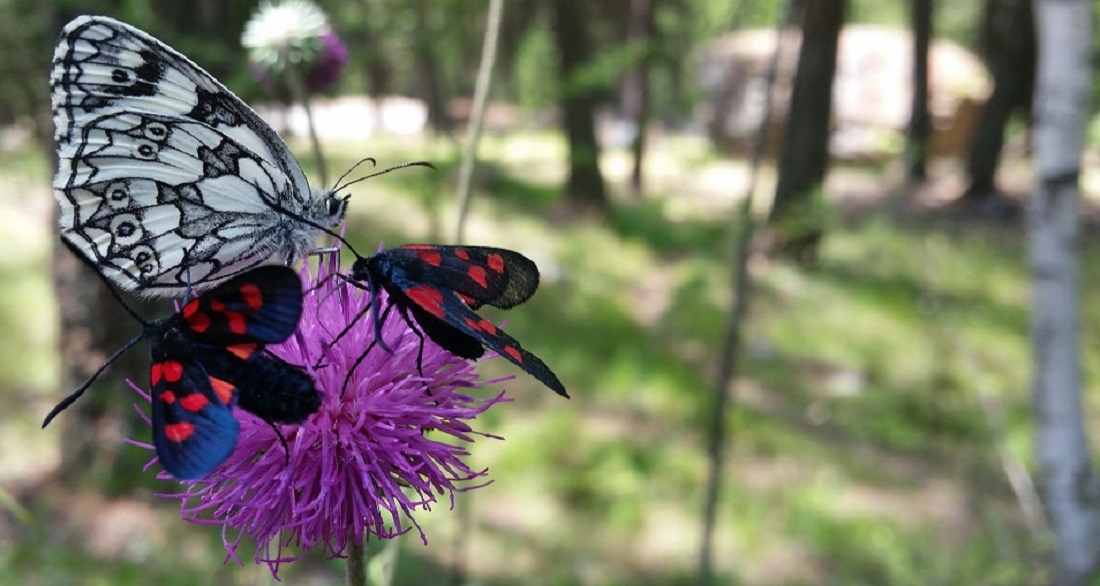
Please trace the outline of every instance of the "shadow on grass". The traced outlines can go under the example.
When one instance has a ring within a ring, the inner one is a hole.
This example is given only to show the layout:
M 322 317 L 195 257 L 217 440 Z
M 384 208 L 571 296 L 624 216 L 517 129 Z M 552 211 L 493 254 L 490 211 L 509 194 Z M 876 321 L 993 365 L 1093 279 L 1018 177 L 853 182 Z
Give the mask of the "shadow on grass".
M 719 259 L 729 256 L 729 219 L 722 217 L 710 220 L 697 219 L 673 221 L 668 218 L 665 201 L 656 199 L 634 204 L 617 204 L 609 217 L 608 227 L 622 239 L 641 243 L 662 256 L 690 254 L 694 257 L 703 256 Z

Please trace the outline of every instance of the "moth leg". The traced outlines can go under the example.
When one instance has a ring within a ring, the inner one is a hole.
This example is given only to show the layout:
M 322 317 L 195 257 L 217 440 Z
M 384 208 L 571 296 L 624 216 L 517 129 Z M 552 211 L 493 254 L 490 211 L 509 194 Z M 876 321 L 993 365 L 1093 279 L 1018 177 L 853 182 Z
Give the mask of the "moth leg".
M 348 325 L 343 328 L 331 341 L 326 344 L 325 355 L 329 350 L 343 339 L 363 316 L 371 309 L 370 305 L 366 305 L 360 310 L 349 320 Z M 390 305 L 383 314 L 382 319 L 384 320 L 388 314 Z M 314 365 L 314 369 L 319 368 L 321 364 L 321 359 Z M 355 362 L 358 366 L 359 361 Z M 372 346 L 376 342 L 372 342 Z
M 285 467 L 289 468 L 290 464 L 288 443 L 281 431 L 271 420 L 264 419 L 264 422 L 268 424 L 273 430 L 279 439 L 284 451 Z
M 367 348 L 356 360 L 348 371 L 343 384 L 341 392 L 341 397 L 342 397 L 351 381 L 353 374 L 371 351 L 377 345 L 377 339 L 370 343 Z

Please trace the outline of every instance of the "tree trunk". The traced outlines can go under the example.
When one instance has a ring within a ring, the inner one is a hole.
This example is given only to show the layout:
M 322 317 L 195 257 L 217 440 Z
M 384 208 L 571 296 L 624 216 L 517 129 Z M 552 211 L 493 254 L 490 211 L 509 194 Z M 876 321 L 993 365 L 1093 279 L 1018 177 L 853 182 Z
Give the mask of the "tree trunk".
M 642 55 L 625 75 L 622 90 L 622 104 L 624 115 L 633 121 L 636 131 L 631 143 L 631 149 L 633 162 L 629 183 L 629 189 L 632 196 L 636 198 L 640 197 L 643 189 L 643 172 L 649 112 L 649 71 L 652 63 L 654 16 L 654 0 L 631 0 L 627 34 L 627 44 L 642 48 Z
M 60 479 L 69 488 L 92 487 L 111 493 L 122 493 L 142 480 L 139 466 L 152 457 L 152 452 L 142 453 L 122 440 L 127 437 L 151 443 L 151 433 L 148 427 L 140 424 L 132 406 L 141 400 L 124 382 L 128 377 L 142 387 L 148 387 L 149 355 L 138 348 L 117 361 L 82 398 L 57 417 L 43 433 L 58 434 L 61 439 Z M 101 280 L 54 237 L 52 275 L 59 312 L 59 351 L 61 367 L 60 387 L 56 395 L 58 401 L 82 383 L 112 354 L 141 331 L 141 326 L 123 311 L 116 300 L 110 296 Z M 49 10 L 53 37 L 74 14 L 61 10 Z M 53 153 L 53 146 L 47 142 L 42 147 Z M 52 131 L 45 138 L 52 142 Z
M 453 126 L 446 108 L 446 94 L 435 47 L 437 40 L 433 33 L 429 15 L 429 11 L 434 9 L 435 4 L 429 4 L 424 0 L 417 0 L 415 7 L 417 22 L 416 54 L 423 94 L 428 107 L 428 122 L 431 128 L 440 134 L 450 135 Z
M 823 235 L 823 187 L 828 160 L 829 125 L 838 42 L 845 6 L 845 0 L 806 0 L 802 40 L 778 170 L 779 177 L 770 222 L 776 239 L 777 251 L 804 264 L 815 264 L 818 244 Z
M 568 198 L 580 207 L 603 212 L 609 208 L 603 177 L 599 165 L 599 148 L 595 132 L 595 111 L 597 99 L 591 84 L 580 80 L 578 74 L 591 60 L 591 45 L 584 13 L 585 5 L 584 0 L 549 0 L 553 7 L 554 31 L 560 57 L 559 75 L 562 90 L 561 103 L 564 128 L 569 146 L 569 172 L 566 189 Z
M 138 467 L 127 468 L 125 462 L 138 462 L 142 459 L 119 454 L 121 450 L 136 450 L 121 440 L 128 438 L 151 443 L 151 434 L 147 426 L 138 426 L 131 406 L 141 400 L 124 382 L 127 377 L 143 388 L 148 388 L 148 355 L 138 348 L 125 355 L 103 374 L 86 394 L 51 422 L 47 431 L 61 435 L 60 479 L 69 487 L 94 486 L 114 492 L 123 492 L 140 477 Z M 53 263 L 54 284 L 60 313 L 60 353 L 62 365 L 61 387 L 57 395 L 58 401 L 82 383 L 112 354 L 141 331 L 141 326 L 125 313 L 95 274 L 64 246 L 57 244 L 55 248 Z
M 922 181 L 926 176 L 930 126 L 930 116 L 928 108 L 928 61 L 932 24 L 932 0 L 911 0 L 911 14 L 913 37 L 913 88 L 911 114 L 908 131 L 907 156 L 907 175 L 910 181 Z
M 751 244 L 756 227 L 753 209 L 760 167 L 771 126 L 769 116 L 763 116 L 756 131 L 751 151 L 749 179 L 733 226 L 737 233 L 731 272 L 730 307 L 717 357 L 718 365 L 714 389 L 714 400 L 706 437 L 707 471 L 696 583 L 705 586 L 713 583 L 714 534 L 718 521 L 718 508 L 726 475 L 724 466 L 727 452 L 727 442 L 732 441 L 726 425 L 732 407 L 736 407 L 736 387 L 744 338 L 745 317 L 748 311 L 752 282 L 748 268 Z M 782 16 L 776 28 L 776 48 L 769 65 L 766 78 L 763 111 L 771 113 L 778 66 L 788 48 L 783 32 L 791 23 L 795 0 L 787 0 L 784 4 Z
M 994 25 L 989 25 L 987 35 L 1000 38 L 986 40 L 985 44 L 1002 49 L 991 54 L 994 83 L 994 88 L 981 113 L 972 138 L 967 158 L 967 167 L 970 183 L 964 194 L 964 198 L 975 201 L 995 197 L 998 192 L 995 182 L 995 175 L 1004 141 L 1004 131 L 1009 118 L 1017 109 L 1029 107 L 1034 83 L 1036 53 L 1034 20 L 1030 0 L 1012 0 L 1007 29 L 998 35 Z
M 1038 183 L 1028 214 L 1032 294 L 1031 340 L 1034 364 L 1033 399 L 1040 483 L 1056 541 L 1057 585 L 1081 586 L 1094 574 L 1100 559 L 1100 485 L 1092 470 L 1089 442 L 1082 412 L 1077 252 L 1080 159 L 1084 144 L 1092 87 L 1092 17 L 1090 0 L 1034 0 L 1039 45 L 1035 126 L 1035 159 Z

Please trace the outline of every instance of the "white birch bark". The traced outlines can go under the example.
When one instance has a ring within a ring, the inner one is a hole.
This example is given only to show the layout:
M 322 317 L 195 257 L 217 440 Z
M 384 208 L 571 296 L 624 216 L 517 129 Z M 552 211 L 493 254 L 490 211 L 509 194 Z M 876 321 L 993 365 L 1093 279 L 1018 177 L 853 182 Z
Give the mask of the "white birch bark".
M 1028 222 L 1032 292 L 1031 336 L 1034 374 L 1032 390 L 1040 481 L 1047 511 L 1055 534 L 1058 585 L 1082 585 L 1095 570 L 1100 559 L 1100 485 L 1093 473 L 1082 411 L 1077 251 L 1080 160 L 1088 118 L 1092 76 L 1091 55 L 1092 16 L 1090 0 L 1032 0 L 1036 19 L 1039 60 L 1036 83 L 1034 135 L 1037 188 L 1029 205 Z

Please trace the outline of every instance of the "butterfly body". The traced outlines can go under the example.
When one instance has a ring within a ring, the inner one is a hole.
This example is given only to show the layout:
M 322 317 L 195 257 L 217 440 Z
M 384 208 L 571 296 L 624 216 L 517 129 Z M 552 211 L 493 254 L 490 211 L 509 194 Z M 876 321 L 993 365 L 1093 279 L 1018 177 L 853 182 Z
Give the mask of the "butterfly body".
M 146 324 L 139 339 L 148 340 L 151 349 L 150 388 L 153 437 L 159 460 L 166 470 L 178 479 L 203 478 L 231 454 L 240 429 L 232 411 L 237 405 L 272 423 L 299 423 L 320 407 L 321 399 L 311 377 L 300 369 L 264 352 L 264 345 L 283 341 L 295 331 L 301 313 L 302 295 L 300 277 L 290 268 L 266 265 L 230 279 L 209 292 L 189 301 L 174 315 Z M 83 393 L 83 387 L 56 406 L 46 419 L 46 423 Z
M 273 129 L 231 92 L 189 59 L 142 31 L 104 16 L 79 17 L 64 27 L 54 53 L 50 87 L 59 164 L 53 190 L 60 207 L 61 237 L 76 247 L 104 275 L 123 288 L 152 296 L 180 295 L 190 287 L 202 291 L 273 258 L 290 264 L 312 251 L 321 229 L 338 226 L 346 210 L 346 200 L 331 191 L 312 191 L 299 164 Z
M 391 303 L 407 320 L 411 318 L 430 339 L 449 352 L 467 359 L 479 359 L 488 347 L 526 371 L 560 395 L 568 397 L 563 384 L 542 360 L 521 347 L 518 342 L 492 323 L 477 315 L 474 310 L 486 305 L 507 309 L 526 301 L 538 288 L 539 276 L 537 266 L 529 259 L 513 251 L 490 247 L 427 245 L 408 245 L 382 251 L 369 257 L 359 259 L 354 263 L 349 277 L 366 284 L 372 295 L 372 304 L 377 305 L 377 290 L 385 290 Z M 376 338 L 381 339 L 381 321 L 375 317 Z M 380 316 L 376 305 L 372 315 Z

